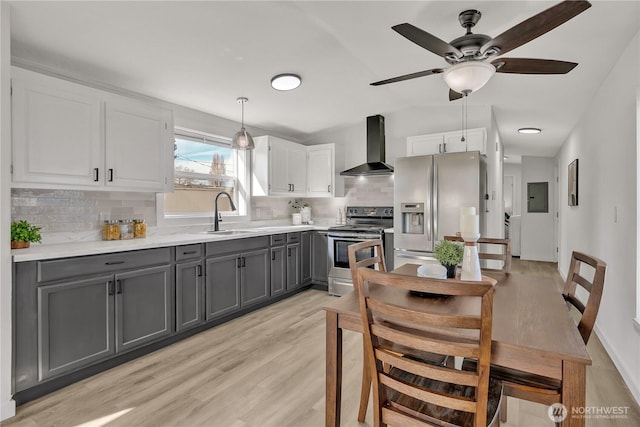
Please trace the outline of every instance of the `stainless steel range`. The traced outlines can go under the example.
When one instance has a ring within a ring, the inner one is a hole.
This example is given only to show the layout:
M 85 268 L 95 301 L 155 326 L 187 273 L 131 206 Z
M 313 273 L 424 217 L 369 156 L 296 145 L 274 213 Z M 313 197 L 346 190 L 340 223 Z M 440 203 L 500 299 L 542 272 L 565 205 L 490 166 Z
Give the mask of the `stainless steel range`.
M 353 284 L 349 267 L 348 252 L 348 246 L 362 241 L 374 239 L 386 240 L 384 230 L 393 227 L 393 207 L 346 207 L 346 213 L 347 225 L 329 227 L 328 233 L 329 273 L 328 282 L 329 294 L 338 296 L 343 295 L 353 290 Z M 384 244 L 386 267 L 391 270 L 393 259 L 393 244 L 388 245 Z M 367 258 L 374 254 L 368 253 L 357 254 L 357 258 Z

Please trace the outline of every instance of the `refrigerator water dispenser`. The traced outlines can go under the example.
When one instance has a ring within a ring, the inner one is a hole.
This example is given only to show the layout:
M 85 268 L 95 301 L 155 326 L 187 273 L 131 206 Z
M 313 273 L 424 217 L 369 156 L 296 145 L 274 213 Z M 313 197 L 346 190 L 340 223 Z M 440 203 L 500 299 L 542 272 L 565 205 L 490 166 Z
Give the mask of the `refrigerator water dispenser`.
M 425 224 L 424 217 L 424 203 L 401 203 L 402 231 L 405 234 L 424 234 L 424 228 Z

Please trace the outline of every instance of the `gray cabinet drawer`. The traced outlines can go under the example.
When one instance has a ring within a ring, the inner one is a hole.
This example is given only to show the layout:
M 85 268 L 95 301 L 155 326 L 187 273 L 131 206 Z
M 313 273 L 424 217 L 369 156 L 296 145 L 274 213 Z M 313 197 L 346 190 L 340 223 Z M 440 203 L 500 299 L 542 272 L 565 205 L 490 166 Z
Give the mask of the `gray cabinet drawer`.
M 206 256 L 218 255 L 230 253 L 237 253 L 255 249 L 268 248 L 269 246 L 269 236 L 261 236 L 259 237 L 246 238 L 206 243 Z
M 201 257 L 202 253 L 202 244 L 193 244 L 189 245 L 176 246 L 175 261 L 179 261 L 191 259 L 195 259 Z
M 271 238 L 271 246 L 281 246 L 285 244 L 286 242 L 286 234 L 275 234 L 270 236 Z
M 287 233 L 287 243 L 296 243 L 300 242 L 300 232 L 295 232 L 291 233 Z
M 79 276 L 89 276 L 102 273 L 108 273 L 157 264 L 165 264 L 170 262 L 171 252 L 169 247 L 115 253 L 109 254 L 47 260 L 37 261 L 37 282 L 45 282 Z

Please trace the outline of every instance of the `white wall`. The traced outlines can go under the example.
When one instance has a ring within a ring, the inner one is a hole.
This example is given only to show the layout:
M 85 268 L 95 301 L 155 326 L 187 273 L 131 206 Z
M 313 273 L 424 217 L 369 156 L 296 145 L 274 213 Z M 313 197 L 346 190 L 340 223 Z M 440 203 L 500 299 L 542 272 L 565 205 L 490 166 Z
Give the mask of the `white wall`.
M 554 228 L 555 198 L 554 191 L 555 187 L 554 180 L 554 158 L 523 156 L 521 166 L 521 188 L 522 200 L 521 213 L 521 259 L 555 262 Z M 527 212 L 527 183 L 548 182 L 548 192 L 549 204 L 547 213 L 536 212 L 532 213 Z
M 637 273 L 637 169 L 637 96 L 640 85 L 640 45 L 637 33 L 610 72 L 572 133 L 562 147 L 556 159 L 560 179 L 559 186 L 559 271 L 566 276 L 572 250 L 579 250 L 601 258 L 608 264 L 604 292 L 596 324 L 596 332 L 636 399 L 640 402 L 640 330 L 634 327 L 633 320 L 636 315 Z M 569 207 L 567 201 L 567 166 L 575 158 L 579 159 L 579 206 Z
M 509 176 L 513 177 L 513 215 L 521 215 L 522 209 L 522 196 L 521 173 L 521 164 L 508 163 L 504 163 L 503 168 L 503 176 Z
M 15 403 L 12 399 L 12 372 L 11 368 L 12 346 L 11 285 L 10 224 L 10 174 L 11 154 L 10 75 L 10 7 L 6 1 L 0 1 L 0 8 L 0 206 L 3 206 L 0 210 L 0 420 L 8 418 L 15 414 Z

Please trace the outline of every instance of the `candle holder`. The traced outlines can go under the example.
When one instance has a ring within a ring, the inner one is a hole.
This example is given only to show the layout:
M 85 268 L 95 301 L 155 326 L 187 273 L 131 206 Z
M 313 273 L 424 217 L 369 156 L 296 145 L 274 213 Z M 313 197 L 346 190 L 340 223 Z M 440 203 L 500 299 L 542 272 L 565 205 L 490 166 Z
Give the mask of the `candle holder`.
M 460 233 L 464 241 L 464 249 L 461 275 L 460 279 L 470 281 L 482 281 L 477 245 L 477 241 L 480 237 L 480 233 Z

